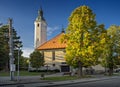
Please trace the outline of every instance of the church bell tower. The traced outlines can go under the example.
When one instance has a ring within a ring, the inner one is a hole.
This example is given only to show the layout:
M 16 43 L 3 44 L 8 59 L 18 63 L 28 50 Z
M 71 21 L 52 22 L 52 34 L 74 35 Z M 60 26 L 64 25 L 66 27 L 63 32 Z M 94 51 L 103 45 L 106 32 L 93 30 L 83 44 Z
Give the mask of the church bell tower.
M 38 12 L 38 16 L 35 21 L 34 24 L 35 27 L 34 32 L 34 47 L 35 49 L 47 41 L 47 24 L 43 16 L 43 12 L 42 7 Z

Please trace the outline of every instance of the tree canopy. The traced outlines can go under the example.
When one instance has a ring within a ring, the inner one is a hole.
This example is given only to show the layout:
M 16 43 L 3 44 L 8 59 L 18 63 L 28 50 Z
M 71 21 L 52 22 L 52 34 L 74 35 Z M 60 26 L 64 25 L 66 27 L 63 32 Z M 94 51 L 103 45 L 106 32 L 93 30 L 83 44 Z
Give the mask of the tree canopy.
M 44 60 L 43 56 L 39 51 L 35 50 L 34 52 L 30 54 L 30 63 L 32 67 L 37 69 L 38 71 L 38 67 L 39 68 L 44 65 Z
M 107 68 L 109 68 L 109 74 L 110 76 L 113 72 L 113 68 L 116 68 L 118 64 L 119 66 L 120 64 L 120 55 L 119 57 L 120 53 L 120 26 L 113 25 L 111 26 L 107 29 L 107 35 L 105 43 L 106 42 L 104 45 L 103 50 L 104 48 L 103 52 L 102 61 L 101 61 L 103 66 Z
M 102 42 L 102 39 L 104 35 L 105 32 L 106 34 L 106 30 L 104 29 L 104 25 L 97 25 L 97 23 L 95 19 L 95 15 L 92 11 L 88 6 L 81 6 L 77 8 L 71 13 L 71 14 L 69 18 L 69 23 L 67 28 L 66 33 L 63 37 L 63 43 L 65 40 L 67 45 L 66 49 L 66 53 L 65 58 L 68 64 L 75 67 L 79 67 L 81 70 L 82 71 L 81 67 L 85 66 L 85 67 L 98 64 L 98 60 L 101 50 L 100 45 L 102 46 L 104 42 L 103 40 Z M 83 72 L 80 72 L 81 76 L 82 75 L 81 73 Z
M 9 34 L 8 36 L 9 32 L 8 25 L 4 25 L 0 27 L 0 64 L 1 68 L 0 66 L 1 70 L 3 69 L 8 70 L 9 66 Z M 20 41 L 20 37 L 17 36 L 17 31 L 16 33 L 15 29 L 11 29 L 13 30 L 13 43 L 15 51 L 14 50 L 14 54 L 15 62 L 18 57 L 18 49 L 15 48 L 19 48 L 17 46 L 18 44 L 21 46 L 22 46 L 22 42 Z M 20 51 L 20 56 L 22 53 L 22 51 Z M 16 61 L 15 63 L 17 64 Z

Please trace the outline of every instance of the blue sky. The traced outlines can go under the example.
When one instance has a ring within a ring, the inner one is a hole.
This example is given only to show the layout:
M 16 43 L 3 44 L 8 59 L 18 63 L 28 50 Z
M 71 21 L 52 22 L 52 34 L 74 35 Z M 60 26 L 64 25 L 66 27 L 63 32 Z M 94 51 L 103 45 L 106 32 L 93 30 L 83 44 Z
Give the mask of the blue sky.
M 8 18 L 12 18 L 13 20 L 13 26 L 16 30 L 19 36 L 20 36 L 23 43 L 23 49 L 22 47 L 24 54 L 22 55 L 27 56 L 33 51 L 34 47 L 34 22 L 38 14 L 38 10 L 42 7 L 44 14 L 44 18 L 46 19 L 48 26 L 47 30 L 48 28 L 47 34 L 48 40 L 61 32 L 62 25 L 66 28 L 68 24 L 68 19 L 72 11 L 76 8 L 82 5 L 86 5 L 90 7 L 96 15 L 96 19 L 98 23 L 99 24 L 103 23 L 104 24 L 106 29 L 110 26 L 114 24 L 116 25 L 120 25 L 120 0 L 0 0 L 0 23 L 7 24 Z

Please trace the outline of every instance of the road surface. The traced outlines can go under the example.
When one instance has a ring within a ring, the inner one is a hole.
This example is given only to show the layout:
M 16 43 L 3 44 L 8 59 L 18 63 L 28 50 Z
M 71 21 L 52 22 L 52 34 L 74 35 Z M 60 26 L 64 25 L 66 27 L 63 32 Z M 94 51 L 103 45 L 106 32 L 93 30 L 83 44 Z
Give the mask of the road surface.
M 56 87 L 116 87 L 120 87 L 120 77 L 119 77 L 115 79 L 104 80 L 91 82 L 80 83 L 67 85 L 58 86 Z M 54 87 L 55 87 L 57 86 L 53 86 Z

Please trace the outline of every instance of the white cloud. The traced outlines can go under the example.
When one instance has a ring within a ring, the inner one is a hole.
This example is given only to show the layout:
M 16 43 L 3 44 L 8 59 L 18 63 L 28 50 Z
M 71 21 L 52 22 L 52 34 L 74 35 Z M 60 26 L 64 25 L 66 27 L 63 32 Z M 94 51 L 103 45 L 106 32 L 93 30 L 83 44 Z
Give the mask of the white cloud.
M 47 36 L 51 36 L 54 32 L 58 31 L 59 27 L 55 26 L 56 27 L 48 27 L 47 30 Z
M 22 56 L 26 57 L 30 57 L 28 56 L 35 50 L 33 48 L 29 48 L 25 47 L 21 50 L 23 51 L 23 55 Z

